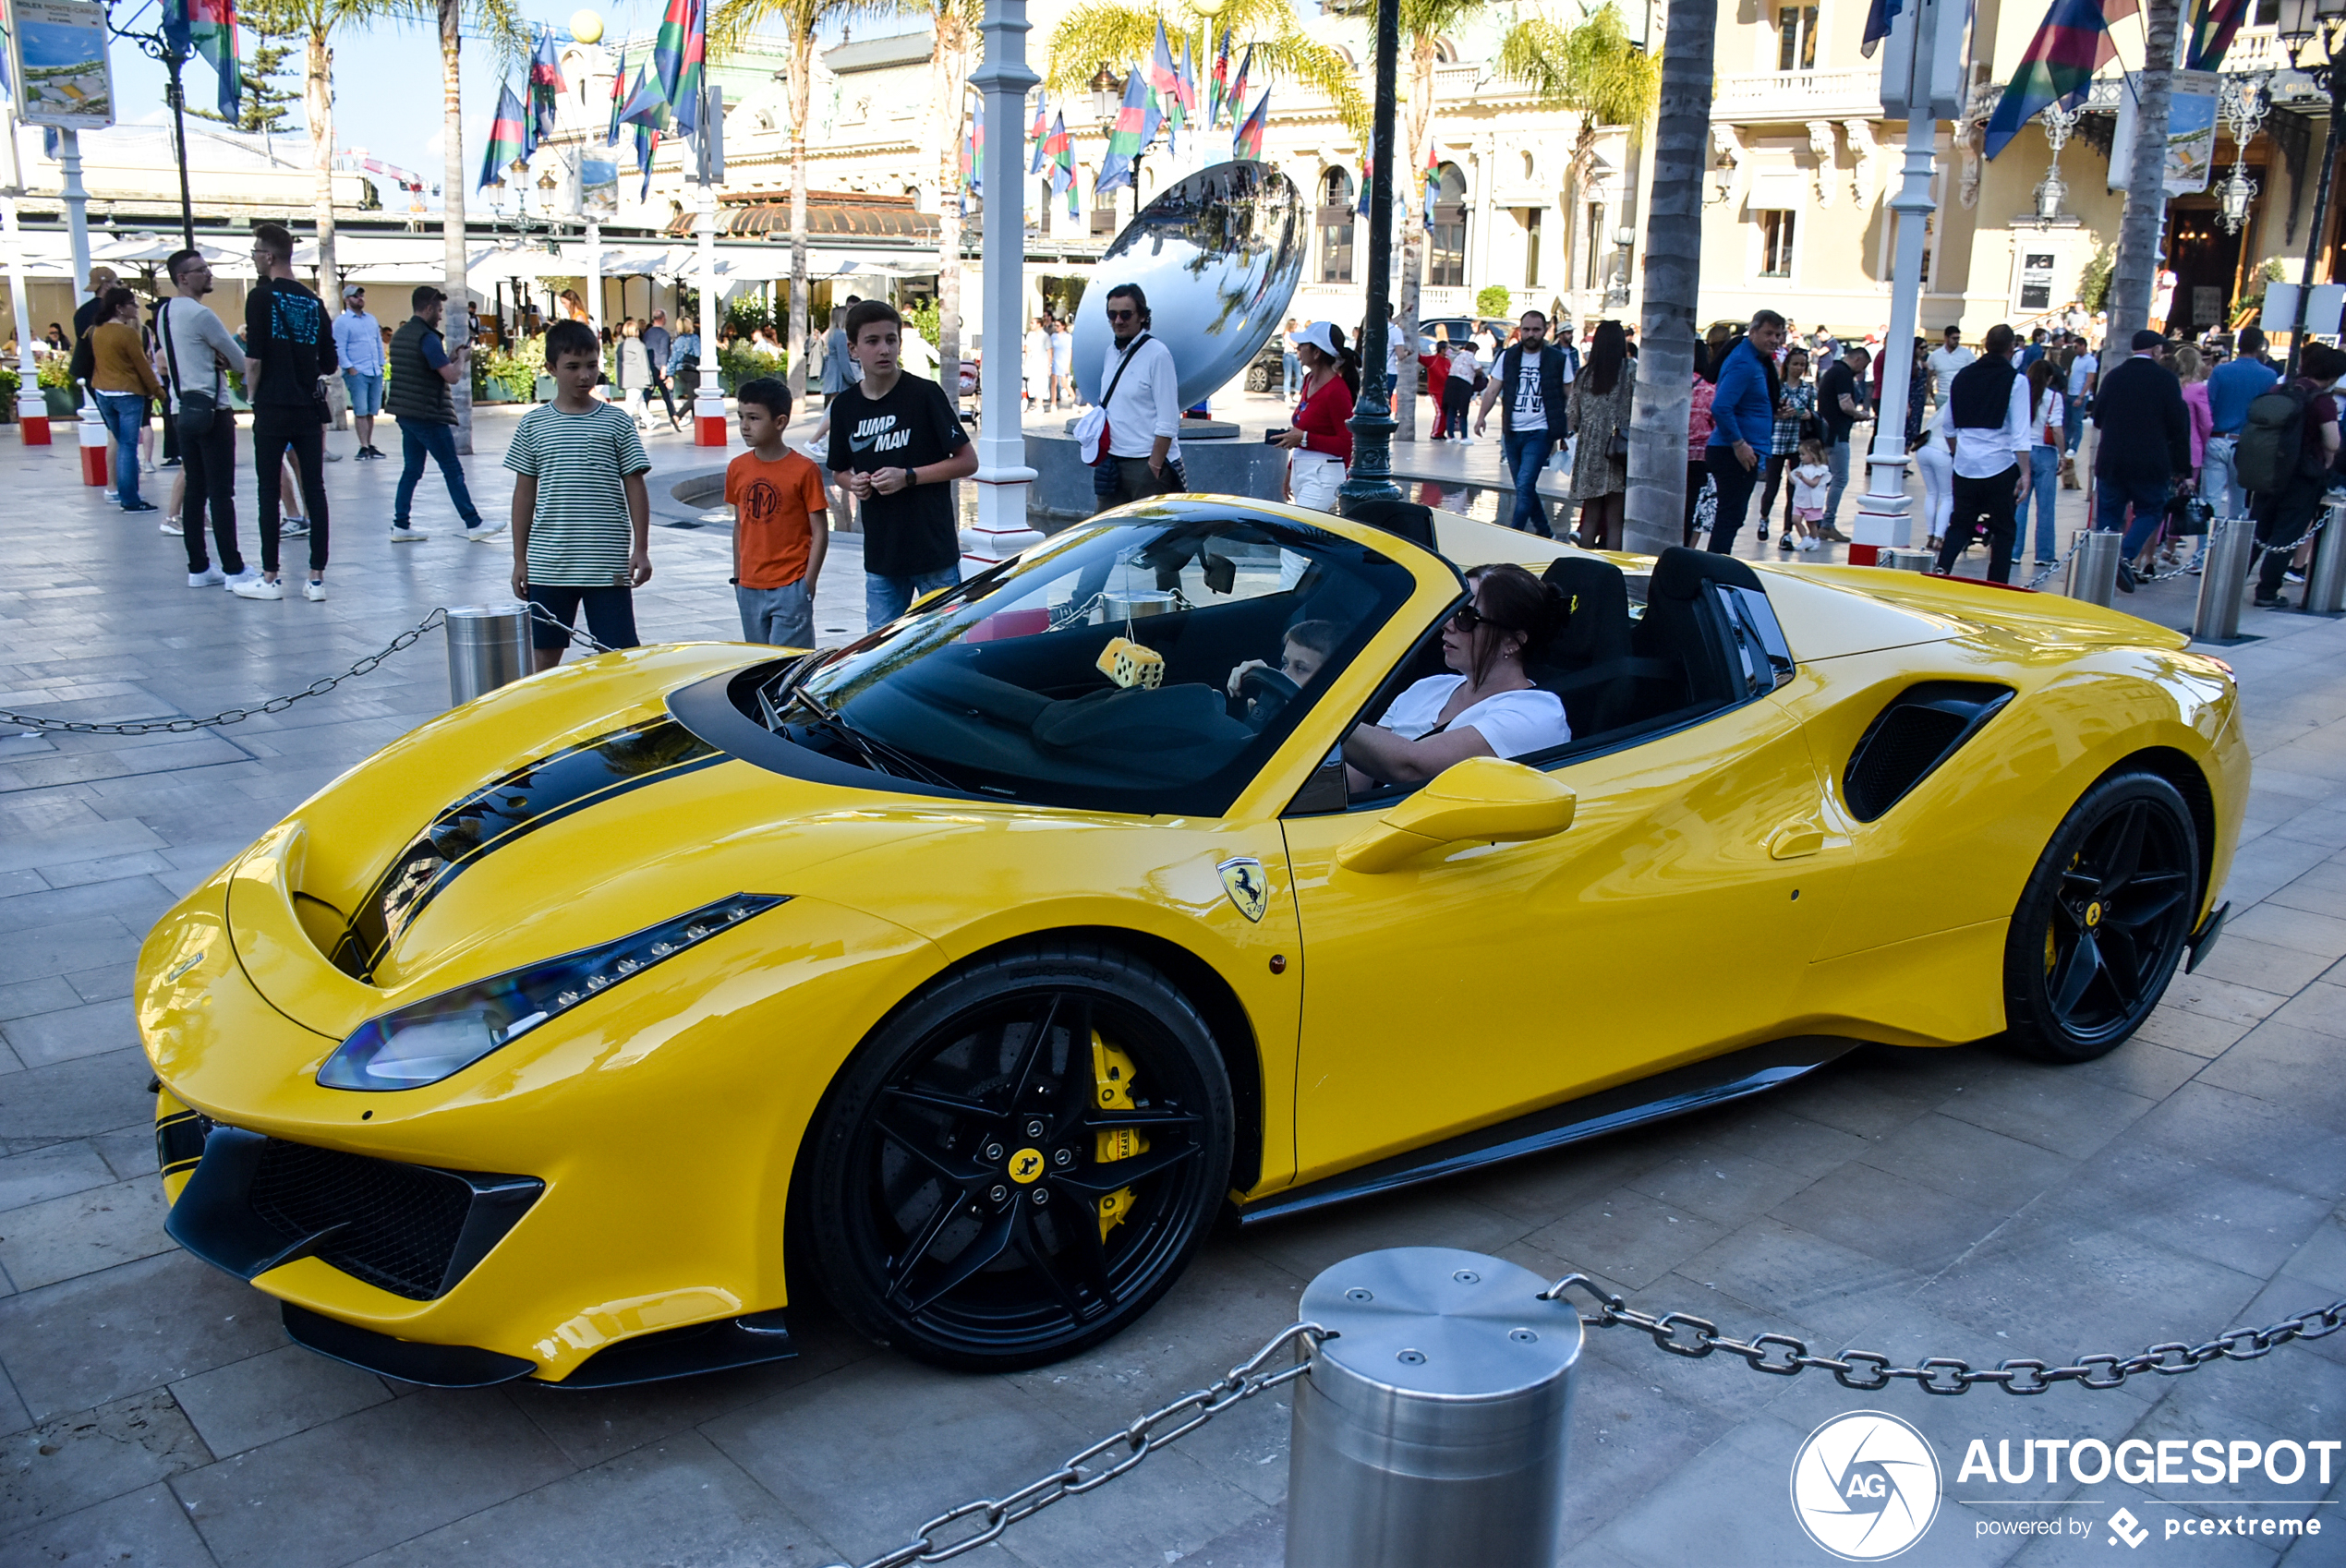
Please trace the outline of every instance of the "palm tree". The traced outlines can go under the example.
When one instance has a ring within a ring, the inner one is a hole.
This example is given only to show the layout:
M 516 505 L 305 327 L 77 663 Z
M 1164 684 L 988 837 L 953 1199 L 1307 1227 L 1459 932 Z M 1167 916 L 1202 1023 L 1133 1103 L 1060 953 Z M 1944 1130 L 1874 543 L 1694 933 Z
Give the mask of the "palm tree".
M 940 232 L 938 285 L 938 343 L 939 380 L 949 397 L 958 400 L 961 320 L 960 298 L 962 233 L 959 154 L 967 116 L 966 95 L 970 76 L 976 59 L 985 0 L 916 0 L 916 8 L 930 18 L 936 34 L 931 74 L 931 119 L 933 148 L 937 156 Z M 996 343 L 1019 343 L 1021 323 L 1012 322 L 1006 341 L 1000 323 L 992 330 Z M 1020 192 L 988 193 L 992 199 L 1020 200 Z
M 508 60 L 520 56 L 528 42 L 514 0 L 435 0 L 434 15 L 441 54 L 443 127 L 442 223 L 444 288 L 453 308 L 447 312 L 442 328 L 448 352 L 453 356 L 469 338 L 466 188 L 470 175 L 464 150 L 461 85 L 461 27 L 467 19 L 498 40 L 500 57 Z M 455 442 L 459 453 L 472 452 L 470 377 L 461 375 L 451 389 L 456 421 Z
M 1357 69 L 1338 50 L 1310 36 L 1300 25 L 1290 0 L 1228 0 L 1210 18 L 1183 5 L 1150 0 L 1123 5 L 1116 0 L 1082 0 L 1063 17 L 1050 37 L 1044 85 L 1063 96 L 1083 92 L 1102 65 L 1122 70 L 1151 56 L 1160 24 L 1176 51 L 1186 37 L 1194 59 L 1209 61 L 1223 30 L 1230 31 L 1234 54 L 1253 50 L 1254 70 L 1322 91 L 1355 134 L 1366 137 L 1370 121 L 1369 104 L 1359 89 Z
M 1700 273 L 1702 193 L 1705 183 L 1717 7 L 1708 0 L 1668 0 L 1655 136 L 1654 169 L 1646 216 L 1643 304 L 1629 453 L 1624 546 L 1631 550 L 1655 551 L 1682 542 L 1697 297 Z
M 1497 61 L 1499 71 L 1526 83 L 1543 103 L 1582 114 L 1585 130 L 1601 125 L 1638 126 L 1653 111 L 1660 82 L 1662 64 L 1629 37 L 1621 13 L 1609 0 L 1568 28 L 1543 17 L 1517 21 L 1503 37 Z
M 828 28 L 865 17 L 897 14 L 904 7 L 897 0 L 723 0 L 708 19 L 708 51 L 713 59 L 766 23 L 779 23 L 786 41 L 789 63 L 791 205 L 790 209 L 791 297 L 788 319 L 788 382 L 795 402 L 804 397 L 807 356 L 806 131 L 810 111 L 814 49 L 819 34 Z M 714 333 L 715 321 L 703 321 L 704 331 Z
M 2109 313 L 2105 354 L 2124 353 L 2133 333 L 2146 325 L 2154 289 L 2158 239 L 2165 216 L 2166 194 L 2163 187 L 2179 18 L 2179 0 L 2149 0 L 2146 9 L 2146 38 L 2138 118 L 2116 259 L 2108 296 Z

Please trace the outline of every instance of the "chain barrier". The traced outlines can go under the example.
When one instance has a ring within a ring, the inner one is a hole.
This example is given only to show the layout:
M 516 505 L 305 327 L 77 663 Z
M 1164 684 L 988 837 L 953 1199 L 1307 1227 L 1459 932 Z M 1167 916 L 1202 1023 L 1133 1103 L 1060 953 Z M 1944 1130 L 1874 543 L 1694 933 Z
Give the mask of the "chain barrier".
M 0 723 L 27 727 L 35 731 L 92 735 L 138 736 L 159 733 L 184 733 L 241 722 L 257 715 L 281 713 L 301 699 L 326 694 L 344 682 L 374 670 L 391 656 L 408 647 L 447 620 L 447 607 L 435 607 L 424 619 L 393 638 L 384 647 L 358 660 L 344 672 L 316 680 L 302 689 L 248 706 L 229 708 L 212 716 L 122 722 L 76 721 L 33 717 L 0 709 Z M 587 633 L 568 626 L 534 602 L 529 605 L 532 620 L 560 628 L 574 643 L 584 643 L 595 654 L 614 651 Z
M 1893 1367 L 1890 1357 L 1879 1352 L 1848 1349 L 1839 1357 L 1813 1356 L 1797 1337 L 1770 1333 L 1746 1341 L 1724 1335 L 1708 1320 L 1675 1311 L 1656 1317 L 1628 1307 L 1624 1298 L 1603 1289 L 1586 1274 L 1567 1273 L 1542 1294 L 1541 1299 L 1563 1301 L 1570 1290 L 1581 1290 L 1599 1306 L 1596 1314 L 1581 1313 L 1582 1323 L 1595 1327 L 1628 1326 L 1648 1333 L 1662 1351 L 1698 1359 L 1721 1350 L 1741 1357 L 1754 1371 L 1792 1377 L 1812 1367 L 1829 1370 L 1843 1387 L 1861 1392 L 1879 1391 L 1894 1380 L 1913 1381 L 1929 1394 L 1960 1395 L 1977 1383 L 1994 1383 L 2012 1395 L 2038 1395 L 2059 1382 L 2074 1381 L 2088 1389 L 2112 1389 L 2142 1371 L 2175 1377 L 2216 1359 L 2254 1360 L 2293 1340 L 2322 1338 L 2346 1326 L 2346 1298 L 2261 1329 L 2231 1329 L 2199 1345 L 2167 1341 L 2126 1357 L 2109 1353 L 2081 1356 L 2068 1366 L 2052 1366 L 2038 1358 L 2006 1359 L 1992 1369 L 1975 1369 L 1958 1357 L 1931 1357 L 1912 1368 Z
M 1184 1395 L 1070 1457 L 1056 1470 L 1001 1498 L 973 1500 L 923 1523 L 911 1541 L 863 1564 L 859 1568 L 903 1568 L 906 1564 L 940 1562 L 998 1539 L 1010 1526 L 1068 1497 L 1085 1493 L 1134 1468 L 1153 1453 L 1175 1441 L 1235 1405 L 1300 1377 L 1308 1370 L 1308 1359 L 1274 1372 L 1262 1369 L 1285 1347 L 1300 1342 L 1318 1343 L 1336 1335 L 1316 1323 L 1298 1322 L 1288 1327 L 1214 1384 Z M 975 1521 L 972 1533 L 940 1543 L 937 1532 Z M 1131 1451 L 1111 1464 L 1094 1465 L 1120 1447 Z M 1187 1418 L 1164 1432 L 1155 1429 L 1184 1415 Z

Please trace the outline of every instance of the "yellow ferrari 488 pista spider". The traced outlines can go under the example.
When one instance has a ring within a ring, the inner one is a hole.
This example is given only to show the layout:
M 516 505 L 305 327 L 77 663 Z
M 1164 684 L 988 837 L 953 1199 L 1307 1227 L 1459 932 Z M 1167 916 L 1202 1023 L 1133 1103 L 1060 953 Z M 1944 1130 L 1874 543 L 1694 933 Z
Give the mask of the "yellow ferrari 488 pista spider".
M 814 1288 L 874 1338 L 953 1367 L 1029 1366 L 1096 1344 L 1148 1310 L 1225 1212 L 1255 1222 L 1607 1132 L 1783 1083 L 1861 1042 L 1937 1046 L 1997 1036 L 2038 1057 L 2080 1062 L 2122 1043 L 2217 933 L 2249 773 L 2229 669 L 2160 627 L 2071 600 L 1864 567 L 1774 569 L 1687 550 L 1611 558 L 1413 507 L 1372 523 L 1203 495 L 1141 504 L 1062 532 L 848 646 L 806 657 L 730 644 L 651 646 L 595 657 L 512 684 L 416 730 L 323 789 L 163 919 L 144 946 L 136 989 L 175 1237 L 277 1298 L 297 1342 L 415 1382 L 607 1386 L 786 1356 L 785 1307 Z M 1523 651 L 1556 742 L 1508 757 L 1454 737 L 1430 778 L 1397 764 L 1386 710 L 1502 623 L 1465 573 L 1504 561 L 1545 576 L 1557 621 Z

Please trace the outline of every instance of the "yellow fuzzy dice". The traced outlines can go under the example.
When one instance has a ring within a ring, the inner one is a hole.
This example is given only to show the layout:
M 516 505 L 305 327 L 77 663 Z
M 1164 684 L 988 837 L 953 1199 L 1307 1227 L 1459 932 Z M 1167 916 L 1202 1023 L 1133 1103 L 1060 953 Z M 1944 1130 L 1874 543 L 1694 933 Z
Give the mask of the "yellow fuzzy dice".
M 1165 668 L 1163 655 L 1120 635 L 1108 641 L 1097 661 L 1097 668 L 1121 688 L 1142 687 L 1155 690 L 1162 684 Z

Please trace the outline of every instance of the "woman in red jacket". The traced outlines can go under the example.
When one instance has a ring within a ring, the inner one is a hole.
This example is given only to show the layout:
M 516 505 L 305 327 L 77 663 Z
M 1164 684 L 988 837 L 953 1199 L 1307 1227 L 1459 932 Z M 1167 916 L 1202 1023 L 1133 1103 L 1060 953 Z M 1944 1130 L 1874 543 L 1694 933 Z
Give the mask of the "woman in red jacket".
M 1290 450 L 1290 457 L 1283 483 L 1283 498 L 1300 506 L 1333 513 L 1337 509 L 1336 491 L 1347 473 L 1352 452 L 1352 436 L 1347 425 L 1358 399 L 1359 361 L 1333 322 L 1312 321 L 1294 337 L 1306 375 L 1291 428 L 1270 437 L 1272 443 Z

